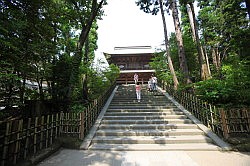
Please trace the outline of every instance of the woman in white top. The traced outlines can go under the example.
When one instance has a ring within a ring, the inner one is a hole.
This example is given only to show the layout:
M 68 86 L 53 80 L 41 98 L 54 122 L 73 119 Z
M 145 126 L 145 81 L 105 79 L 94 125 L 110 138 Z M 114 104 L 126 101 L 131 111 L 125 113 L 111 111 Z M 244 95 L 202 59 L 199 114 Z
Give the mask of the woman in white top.
M 134 76 L 135 86 L 137 83 L 139 78 L 138 77 L 137 73 L 135 73 Z

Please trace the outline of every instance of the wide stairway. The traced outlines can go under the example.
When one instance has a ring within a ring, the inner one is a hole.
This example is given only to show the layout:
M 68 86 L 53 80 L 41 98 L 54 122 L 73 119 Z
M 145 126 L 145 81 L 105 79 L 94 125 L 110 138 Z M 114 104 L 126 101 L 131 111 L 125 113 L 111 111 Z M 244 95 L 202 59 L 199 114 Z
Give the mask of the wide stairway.
M 137 102 L 134 87 L 134 85 L 120 85 L 118 88 L 107 110 L 104 115 L 98 128 L 90 144 L 89 149 L 94 150 L 218 150 L 219 146 L 215 145 L 211 139 L 195 124 L 165 96 L 159 92 L 148 92 L 144 86 L 142 92 L 142 98 L 141 102 Z

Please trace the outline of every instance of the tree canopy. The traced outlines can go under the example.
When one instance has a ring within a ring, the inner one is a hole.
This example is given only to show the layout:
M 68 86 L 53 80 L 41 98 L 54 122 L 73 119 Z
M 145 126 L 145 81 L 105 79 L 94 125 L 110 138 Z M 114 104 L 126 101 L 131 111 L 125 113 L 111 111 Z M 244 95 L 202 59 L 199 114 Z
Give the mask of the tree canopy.
M 1 110 L 5 110 L 18 109 L 22 109 L 26 100 L 32 100 L 36 99 L 43 100 L 79 100 L 86 101 L 94 99 L 94 95 L 99 95 L 92 93 L 93 89 L 100 87 L 104 88 L 110 85 L 115 78 L 104 80 L 101 85 L 96 85 L 97 87 L 90 86 L 91 79 L 101 79 L 106 78 L 95 72 L 91 65 L 94 59 L 94 52 L 97 48 L 97 32 L 98 26 L 96 22 L 103 14 L 102 6 L 107 4 L 105 0 L 97 1 L 99 0 L 54 0 L 50 1 L 44 0 L 0 0 L 0 57 L 1 61 L 0 68 Z M 113 72 L 114 68 L 109 68 L 105 73 Z
M 0 0 L 0 89 L 0 103 L 1 110 L 5 110 L 9 113 L 14 111 L 8 110 L 23 109 L 26 100 L 44 100 L 79 101 L 88 102 L 98 96 L 98 90 L 107 87 L 115 80 L 119 73 L 118 67 L 112 65 L 102 73 L 97 72 L 93 67 L 94 51 L 98 48 L 97 43 L 98 36 L 97 31 L 98 27 L 97 20 L 101 18 L 104 12 L 102 7 L 108 3 L 104 0 Z M 181 84 L 180 89 L 190 89 L 205 100 L 218 104 L 226 103 L 248 105 L 250 100 L 250 53 L 250 44 L 249 0 L 196 0 L 199 10 L 198 15 L 194 15 L 194 0 L 185 1 L 163 0 L 137 0 L 138 10 L 155 15 L 160 11 L 160 1 L 164 7 L 164 14 L 169 15 L 172 10 L 173 20 L 179 28 L 178 32 L 172 33 L 167 40 L 168 44 L 166 48 L 169 51 L 167 55 L 171 55 L 172 62 L 177 76 L 176 80 L 185 80 L 184 64 L 180 55 L 180 49 L 184 50 L 188 69 L 188 74 L 193 83 L 189 85 Z M 161 53 L 156 56 L 155 61 L 151 64 L 161 79 L 172 83 L 170 70 L 165 66 L 171 62 L 166 61 L 166 54 Z M 206 69 L 209 75 L 208 80 L 202 78 L 200 72 Z M 200 52 L 204 52 L 204 56 L 200 59 Z M 180 40 L 180 33 L 183 38 Z M 190 14 L 189 8 L 193 12 Z
M 185 52 L 190 75 L 194 84 L 181 87 L 180 90 L 185 89 L 192 89 L 192 91 L 204 99 L 215 104 L 220 104 L 249 105 L 250 97 L 249 71 L 246 69 L 250 67 L 249 58 L 250 29 L 249 18 L 249 1 L 241 0 L 227 0 L 223 1 L 213 0 L 196 0 L 199 10 L 198 15 L 195 17 L 194 6 L 194 0 L 186 1 L 180 0 L 177 5 L 181 15 L 181 26 L 184 43 Z M 173 0 L 138 0 L 136 3 L 140 9 L 147 13 L 156 14 L 160 11 L 158 4 L 162 2 L 165 7 L 165 13 L 167 17 L 170 13 Z M 169 42 L 170 42 L 169 47 L 173 61 L 174 67 L 177 71 L 178 79 L 182 81 L 183 77 L 178 58 L 178 41 L 175 37 L 178 33 L 172 33 Z M 158 64 L 164 64 L 164 54 L 158 54 L 158 56 L 162 56 L 162 58 L 155 58 L 153 63 L 151 64 L 156 70 L 161 79 L 165 80 L 171 83 L 169 72 L 164 66 Z M 199 71 L 204 70 L 203 66 L 198 67 L 198 63 L 207 65 L 209 80 L 201 79 L 199 75 Z M 200 52 L 203 52 L 203 56 L 200 60 L 199 56 Z M 190 19 L 189 10 L 192 10 L 191 16 L 193 20 Z M 197 36 L 199 41 L 197 43 Z

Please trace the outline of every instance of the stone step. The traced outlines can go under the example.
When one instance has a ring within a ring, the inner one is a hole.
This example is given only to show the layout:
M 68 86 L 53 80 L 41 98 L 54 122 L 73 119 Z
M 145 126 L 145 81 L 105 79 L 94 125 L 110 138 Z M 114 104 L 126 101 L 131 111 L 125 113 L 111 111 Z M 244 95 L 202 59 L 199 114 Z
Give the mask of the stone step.
M 103 130 L 98 130 L 96 134 L 98 136 L 168 136 L 193 135 L 204 135 L 203 131 L 202 131 L 198 129 L 162 129 L 152 130 L 154 129 L 149 129 L 131 130 L 114 130 L 107 129 Z
M 129 120 L 131 119 L 127 120 L 104 120 L 106 119 L 102 120 L 101 124 L 193 124 L 193 122 L 189 119 L 164 119 L 148 120 Z
M 177 107 L 173 104 L 159 103 L 153 103 L 155 104 L 151 103 L 152 104 L 148 103 L 144 103 L 143 101 L 135 103 L 120 104 L 112 103 L 109 105 L 109 109 L 111 107 L 121 107 L 121 106 L 126 108 L 129 107 L 143 107 L 141 106 L 146 107 L 155 107 L 153 106 L 158 107 Z
M 132 98 L 136 98 L 136 93 L 134 92 L 130 94 L 115 95 L 114 97 L 116 97 L 112 99 L 115 99 L 112 101 L 123 100 L 127 100 Z M 143 93 L 140 94 L 144 97 L 143 98 L 151 100 L 159 99 L 162 100 L 170 100 L 168 99 L 163 95 L 159 96 L 161 95 L 151 95 Z
M 142 109 L 138 108 L 125 108 L 127 109 L 121 108 L 108 108 L 107 112 L 160 112 L 158 113 L 165 112 L 172 112 L 172 113 L 176 112 L 180 112 L 184 113 L 178 108 L 160 108 L 162 109 L 154 108 L 146 108 Z
M 140 111 L 142 112 L 106 112 L 105 116 L 140 116 L 138 115 L 143 116 L 154 116 L 159 115 L 157 116 L 173 115 L 184 115 L 184 113 L 179 111 L 178 113 L 178 111 L 172 112 L 174 111 L 170 112 L 171 111 L 167 112 L 144 112 Z
M 131 100 L 131 99 L 128 101 L 115 101 L 110 104 L 111 105 L 112 105 L 127 104 L 125 105 L 129 104 L 143 104 L 141 103 L 146 104 L 158 104 L 163 105 L 161 104 L 168 105 L 172 105 L 174 104 L 168 101 L 163 101 L 165 100 L 161 101 L 158 101 L 146 100 L 143 98 L 140 103 L 138 103 L 137 99 Z
M 175 106 L 155 106 L 147 105 L 149 106 L 141 105 L 128 106 L 126 105 L 111 105 L 107 108 L 110 109 L 115 109 L 113 108 L 120 109 L 163 109 L 174 108 L 178 108 Z
M 136 99 L 136 97 L 134 94 L 133 96 L 125 97 L 118 97 L 113 99 L 112 102 L 128 102 Z M 152 97 L 146 97 L 142 95 L 141 94 L 142 99 L 144 99 L 146 101 L 161 101 L 161 102 L 165 101 L 169 102 L 170 101 L 165 98 L 167 97 L 154 97 L 156 96 Z
M 126 119 L 133 120 L 155 120 L 159 119 L 157 120 L 174 119 L 185 119 L 188 117 L 185 115 L 159 115 L 143 116 L 145 115 L 139 116 L 141 115 L 137 116 L 133 115 L 131 116 L 125 115 L 127 116 L 122 115 L 124 116 L 112 116 L 108 115 L 110 116 L 105 115 L 103 118 L 103 120 L 128 120 Z
M 153 129 L 157 130 L 166 129 L 196 129 L 198 128 L 197 125 L 193 124 L 101 124 L 99 127 L 100 130 L 106 129 L 119 130 L 137 130 L 142 129 L 140 130 Z
M 118 94 L 113 95 L 115 96 L 114 101 L 117 100 L 124 99 L 128 99 L 132 97 L 136 97 L 136 93 L 134 92 L 130 93 L 126 93 Z M 163 95 L 156 94 L 144 93 L 143 92 L 140 94 L 144 95 L 143 94 L 145 95 L 142 97 L 150 99 L 157 99 L 155 98 L 160 99 L 169 100 Z
M 222 149 L 213 144 L 203 143 L 196 144 L 194 143 L 183 143 L 181 144 L 92 144 L 89 149 L 94 150 L 99 150 L 118 151 L 217 151 Z
M 196 135 L 194 136 L 118 136 L 120 137 L 114 136 L 95 136 L 92 141 L 94 143 L 102 143 L 121 144 L 170 144 L 189 143 L 212 143 L 212 140 L 208 137 L 201 135 Z
M 117 91 L 114 96 L 103 117 L 92 139 L 89 149 L 94 150 L 216 150 L 220 149 L 218 146 L 214 145 L 212 139 L 206 136 L 205 132 L 203 131 L 191 120 L 173 103 L 162 94 L 158 92 L 149 92 L 144 89 L 142 91 L 142 99 L 139 103 L 136 98 L 134 86 L 119 86 Z

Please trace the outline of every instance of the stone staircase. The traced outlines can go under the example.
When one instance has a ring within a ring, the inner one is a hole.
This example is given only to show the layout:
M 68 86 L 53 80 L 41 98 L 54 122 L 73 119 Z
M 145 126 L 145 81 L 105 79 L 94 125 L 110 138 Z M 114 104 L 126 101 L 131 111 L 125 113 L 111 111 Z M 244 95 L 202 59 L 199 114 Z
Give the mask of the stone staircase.
M 97 129 L 88 149 L 95 150 L 216 150 L 220 149 L 219 146 L 215 145 L 212 139 L 210 138 L 191 120 L 165 96 L 159 92 L 148 92 L 145 87 L 142 91 L 142 99 L 140 103 L 137 102 L 134 87 L 134 85 L 120 85 L 114 95 L 114 96 Z

